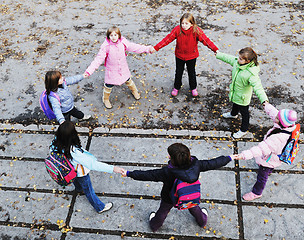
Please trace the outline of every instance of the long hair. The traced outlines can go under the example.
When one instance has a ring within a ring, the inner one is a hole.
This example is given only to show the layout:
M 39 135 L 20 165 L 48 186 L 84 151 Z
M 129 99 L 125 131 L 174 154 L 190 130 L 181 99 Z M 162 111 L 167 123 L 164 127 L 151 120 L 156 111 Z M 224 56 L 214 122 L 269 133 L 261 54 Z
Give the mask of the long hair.
M 48 71 L 45 76 L 45 87 L 47 95 L 49 95 L 51 91 L 56 92 L 58 89 L 58 84 L 59 80 L 61 77 L 62 76 L 60 72 L 58 71 Z
M 55 138 L 52 145 L 54 146 L 55 151 L 59 153 L 63 153 L 68 159 L 72 159 L 71 152 L 72 145 L 78 148 L 81 148 L 81 143 L 77 132 L 73 123 L 69 121 L 64 121 L 59 127 L 55 134 Z
M 191 163 L 191 158 L 190 151 L 188 147 L 181 143 L 175 143 L 171 145 L 170 145 L 167 150 L 170 156 L 170 159 L 173 166 L 180 168 L 184 168 L 188 167 Z
M 255 51 L 251 48 L 249 47 L 245 47 L 247 48 L 244 48 L 239 51 L 239 55 L 244 59 L 247 61 L 251 62 L 253 61 L 257 67 L 259 65 L 257 59 L 257 55 Z
M 107 39 L 110 39 L 110 35 L 112 32 L 116 32 L 118 35 L 120 40 L 121 38 L 121 33 L 119 28 L 115 26 L 111 26 L 113 27 L 110 27 L 107 31 L 106 35 Z
M 192 25 L 193 29 L 193 33 L 195 33 L 200 34 L 198 30 L 198 27 L 195 20 L 194 16 L 190 13 L 185 13 L 185 15 L 184 13 L 180 19 L 180 34 L 182 34 L 182 26 L 181 28 L 182 22 L 184 19 L 190 22 L 193 26 Z

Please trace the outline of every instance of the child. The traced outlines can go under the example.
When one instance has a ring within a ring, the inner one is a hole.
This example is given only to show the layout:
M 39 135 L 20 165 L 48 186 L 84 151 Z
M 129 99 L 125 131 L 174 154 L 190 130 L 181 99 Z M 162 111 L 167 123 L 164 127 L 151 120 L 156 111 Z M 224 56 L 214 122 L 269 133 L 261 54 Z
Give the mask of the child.
M 168 165 L 160 169 L 144 171 L 124 171 L 123 176 L 127 176 L 136 180 L 147 181 L 163 182 L 163 186 L 161 192 L 161 201 L 160 206 L 157 212 L 152 212 L 149 218 L 152 231 L 157 231 L 162 225 L 168 214 L 173 206 L 173 203 L 170 197 L 170 191 L 176 178 L 177 178 L 185 182 L 192 183 L 198 180 L 200 172 L 216 169 L 228 164 L 236 156 L 222 156 L 209 160 L 198 160 L 195 156 L 191 156 L 188 147 L 181 143 L 174 143 L 168 147 L 169 159 Z M 190 213 L 194 216 L 199 226 L 203 227 L 206 225 L 208 213 L 206 209 L 202 209 L 198 206 L 189 208 Z
M 82 149 L 80 140 L 77 132 L 75 128 L 73 123 L 69 121 L 64 121 L 59 127 L 55 134 L 55 137 L 49 150 L 64 154 L 68 160 L 69 159 L 71 163 L 77 171 L 77 176 L 73 183 L 77 192 L 81 192 L 83 191 L 89 201 L 96 211 L 100 213 L 107 211 L 111 209 L 113 205 L 111 202 L 106 204 L 100 201 L 100 200 L 95 193 L 90 180 L 89 171 L 92 170 L 111 173 L 114 172 L 119 173 L 123 173 L 123 169 L 97 161 L 97 159 L 91 154 L 83 149 Z
M 244 151 L 240 154 L 236 156 L 238 160 L 244 159 L 247 160 L 255 157 L 256 162 L 259 166 L 259 168 L 256 182 L 252 189 L 252 191 L 243 195 L 243 199 L 247 201 L 251 201 L 257 198 L 262 197 L 262 193 L 265 187 L 268 177 L 268 175 L 272 172 L 274 168 L 279 166 L 283 163 L 279 159 L 278 155 L 282 153 L 282 151 L 286 144 L 291 134 L 287 134 L 281 131 L 284 130 L 291 132 L 296 128 L 295 123 L 297 119 L 297 114 L 295 111 L 287 109 L 283 109 L 279 111 L 273 106 L 267 102 L 265 102 L 264 107 L 266 112 L 274 122 L 273 127 L 269 130 L 265 136 L 263 141 L 256 146 Z
M 107 30 L 106 37 L 105 41 L 103 42 L 97 55 L 85 72 L 85 76 L 89 76 L 105 61 L 105 81 L 102 100 L 106 108 L 113 108 L 109 100 L 110 94 L 114 85 L 121 85 L 125 83 L 128 86 L 136 100 L 140 99 L 140 95 L 134 83 L 131 79 L 131 74 L 129 70 L 126 58 L 126 51 L 138 53 L 149 53 L 152 46 L 145 46 L 133 43 L 129 41 L 125 38 L 121 36 L 121 33 L 118 27 L 114 26 Z
M 178 92 L 182 85 L 182 77 L 184 69 L 186 63 L 188 73 L 190 89 L 193 97 L 198 96 L 196 76 L 195 68 L 196 60 L 199 55 L 199 53 L 197 45 L 198 41 L 202 42 L 206 46 L 214 52 L 216 52 L 218 49 L 214 44 L 204 33 L 202 29 L 198 27 L 192 14 L 186 13 L 181 17 L 180 21 L 180 25 L 175 27 L 166 37 L 157 44 L 151 52 L 155 52 L 164 47 L 176 39 L 176 46 L 175 50 L 176 62 L 176 69 L 175 76 L 174 87 L 171 93 L 172 96 L 177 96 Z
M 237 118 L 238 113 L 240 112 L 242 117 L 242 122 L 241 127 L 239 131 L 233 134 L 233 138 L 240 138 L 244 136 L 247 132 L 249 127 L 249 104 L 251 100 L 253 90 L 258 97 L 261 102 L 262 103 L 268 100 L 267 96 L 264 90 L 259 77 L 258 74 L 260 70 L 257 60 L 257 55 L 252 48 L 248 47 L 240 50 L 238 58 L 224 53 L 217 52 L 216 58 L 228 63 L 233 66 L 232 73 L 232 83 L 230 84 L 230 88 L 229 99 L 233 104 L 231 112 L 225 113 L 223 115 L 224 118 Z
M 48 71 L 45 76 L 45 82 L 46 94 L 48 95 L 48 99 L 54 113 L 58 122 L 61 124 L 66 120 L 70 120 L 71 116 L 75 117 L 82 121 L 83 120 L 87 120 L 92 117 L 89 115 L 83 115 L 85 114 L 74 106 L 74 98 L 69 90 L 68 85 L 75 84 L 82 80 L 84 77 L 84 75 L 78 75 L 70 77 L 63 78 L 59 71 Z M 55 97 L 49 94 L 51 91 L 57 94 L 60 100 L 60 101 Z

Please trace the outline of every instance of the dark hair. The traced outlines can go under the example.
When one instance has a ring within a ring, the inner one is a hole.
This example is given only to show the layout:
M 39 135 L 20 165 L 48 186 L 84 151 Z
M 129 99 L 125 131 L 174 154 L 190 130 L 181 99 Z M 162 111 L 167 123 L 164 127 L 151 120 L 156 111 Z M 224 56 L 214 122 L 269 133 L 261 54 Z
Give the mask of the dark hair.
M 60 72 L 58 71 L 48 71 L 45 76 L 45 87 L 47 95 L 49 95 L 51 91 L 56 92 L 58 89 L 58 84 L 59 80 L 62 76 Z
M 53 145 L 56 152 L 60 153 L 64 153 L 64 154 L 68 159 L 72 159 L 71 153 L 70 153 L 72 146 L 74 146 L 78 148 L 81 148 L 81 143 L 77 132 L 73 123 L 69 121 L 64 121 L 59 127 L 55 134 L 55 138 L 52 145 Z
M 110 35 L 112 32 L 116 32 L 118 35 L 120 40 L 121 38 L 121 33 L 119 28 L 115 26 L 112 27 L 108 29 L 106 35 L 108 40 L 109 38 L 110 40 Z
M 188 167 L 191 163 L 191 158 L 190 151 L 188 147 L 181 143 L 175 143 L 171 145 L 170 145 L 167 150 L 170 156 L 171 164 L 176 167 L 180 168 L 184 168 Z
M 194 16 L 190 13 L 185 13 L 185 15 L 184 13 L 180 19 L 180 34 L 182 34 L 182 29 L 181 24 L 182 26 L 182 21 L 185 19 L 190 22 L 193 26 L 193 33 L 196 33 L 200 35 L 200 33 L 198 29 L 198 27 L 195 20 Z
M 257 55 L 255 51 L 251 48 L 249 47 L 245 47 L 247 48 L 244 48 L 239 51 L 239 55 L 244 59 L 249 62 L 252 62 L 253 61 L 257 67 L 259 65 L 257 59 Z

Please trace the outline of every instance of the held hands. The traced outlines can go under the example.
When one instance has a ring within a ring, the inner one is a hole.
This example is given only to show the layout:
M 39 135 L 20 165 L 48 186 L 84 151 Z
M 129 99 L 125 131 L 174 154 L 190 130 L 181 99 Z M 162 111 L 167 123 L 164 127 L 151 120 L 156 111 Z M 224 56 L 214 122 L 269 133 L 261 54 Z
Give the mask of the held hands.
M 235 155 L 230 155 L 231 159 L 234 160 L 243 160 L 242 156 L 240 155 L 242 154 L 233 154 Z
M 114 170 L 112 170 L 116 173 L 119 173 L 124 177 L 128 176 L 127 175 L 127 170 L 124 169 L 116 166 L 114 166 Z
M 152 45 L 149 50 L 150 54 L 157 52 L 156 51 L 154 47 Z
M 267 101 L 265 101 L 262 103 L 264 107 L 265 106 L 270 103 L 266 100 Z
M 84 78 L 86 78 L 90 76 L 87 72 L 84 72 L 83 75 Z

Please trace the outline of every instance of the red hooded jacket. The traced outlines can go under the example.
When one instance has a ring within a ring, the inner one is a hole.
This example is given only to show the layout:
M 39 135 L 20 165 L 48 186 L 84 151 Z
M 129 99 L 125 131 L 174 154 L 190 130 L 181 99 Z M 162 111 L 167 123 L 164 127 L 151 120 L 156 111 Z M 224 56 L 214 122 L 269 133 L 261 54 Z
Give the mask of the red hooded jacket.
M 175 49 L 175 53 L 176 57 L 182 60 L 187 61 L 198 57 L 199 53 L 197 45 L 198 41 L 202 42 L 202 43 L 214 52 L 216 52 L 218 49 L 212 41 L 206 36 L 201 28 L 197 27 L 199 34 L 194 32 L 193 31 L 193 26 L 188 29 L 189 30 L 184 30 L 179 26 L 176 26 L 167 36 L 156 45 L 154 47 L 156 51 L 164 47 L 176 39 L 177 39 L 176 47 Z M 182 29 L 182 34 L 181 32 L 180 28 L 181 29 Z

